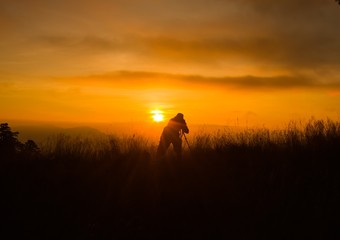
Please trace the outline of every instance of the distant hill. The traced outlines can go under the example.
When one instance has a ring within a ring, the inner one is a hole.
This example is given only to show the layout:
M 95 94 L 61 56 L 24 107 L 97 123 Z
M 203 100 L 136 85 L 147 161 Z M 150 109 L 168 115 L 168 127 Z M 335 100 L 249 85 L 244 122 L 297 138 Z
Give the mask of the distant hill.
M 89 137 L 101 137 L 106 135 L 104 133 L 94 128 L 86 126 L 80 127 L 64 128 L 58 127 L 51 125 L 20 125 L 12 127 L 12 130 L 19 132 L 19 140 L 23 142 L 31 139 L 38 143 L 45 141 L 48 138 L 59 134 L 63 134 L 72 136 Z

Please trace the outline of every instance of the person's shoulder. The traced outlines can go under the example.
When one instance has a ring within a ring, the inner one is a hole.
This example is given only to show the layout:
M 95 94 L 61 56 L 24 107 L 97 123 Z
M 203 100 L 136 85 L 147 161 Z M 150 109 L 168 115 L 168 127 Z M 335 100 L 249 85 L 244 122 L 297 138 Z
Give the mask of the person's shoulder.
M 173 123 L 178 121 L 174 118 L 171 118 L 168 123 Z
M 184 119 L 180 119 L 175 117 L 173 119 L 172 117 L 169 121 L 169 123 L 174 122 L 178 124 L 185 124 L 186 126 L 186 121 Z

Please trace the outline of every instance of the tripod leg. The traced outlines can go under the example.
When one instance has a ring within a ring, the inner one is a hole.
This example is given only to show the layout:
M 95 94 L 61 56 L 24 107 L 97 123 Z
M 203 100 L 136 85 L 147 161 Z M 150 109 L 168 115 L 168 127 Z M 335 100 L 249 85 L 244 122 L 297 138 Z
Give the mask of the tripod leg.
M 185 134 L 183 132 L 183 135 L 187 144 L 189 150 L 191 153 L 191 149 Z

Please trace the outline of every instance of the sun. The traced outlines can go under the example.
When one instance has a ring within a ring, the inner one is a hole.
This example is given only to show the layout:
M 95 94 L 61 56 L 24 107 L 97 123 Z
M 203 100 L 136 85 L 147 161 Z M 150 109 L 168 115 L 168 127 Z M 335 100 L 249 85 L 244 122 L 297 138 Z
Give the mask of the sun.
M 160 122 L 164 121 L 164 116 L 162 111 L 158 110 L 152 110 L 151 112 L 153 121 L 156 122 Z

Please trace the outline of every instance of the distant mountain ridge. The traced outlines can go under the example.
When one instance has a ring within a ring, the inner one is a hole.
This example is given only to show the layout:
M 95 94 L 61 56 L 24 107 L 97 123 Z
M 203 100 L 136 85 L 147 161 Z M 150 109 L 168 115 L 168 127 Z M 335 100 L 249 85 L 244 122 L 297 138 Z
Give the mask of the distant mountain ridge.
M 51 137 L 55 136 L 59 134 L 63 134 L 72 136 L 89 137 L 102 137 L 106 135 L 97 129 L 87 126 L 83 126 L 67 128 L 64 128 L 51 125 L 40 125 L 42 126 L 34 125 L 20 125 L 12 127 L 12 130 L 19 132 L 19 141 L 26 141 L 29 139 L 33 140 L 38 143 L 42 142 Z

